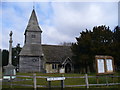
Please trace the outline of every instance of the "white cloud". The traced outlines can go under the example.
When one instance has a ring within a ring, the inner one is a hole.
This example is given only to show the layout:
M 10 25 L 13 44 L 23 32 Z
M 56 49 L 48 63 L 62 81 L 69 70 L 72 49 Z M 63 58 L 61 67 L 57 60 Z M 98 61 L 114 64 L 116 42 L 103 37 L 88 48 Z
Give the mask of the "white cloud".
M 81 31 L 87 29 L 85 28 L 89 29 L 92 29 L 94 25 L 95 26 L 105 24 L 105 25 L 109 25 L 111 27 L 112 25 L 112 29 L 114 28 L 117 23 L 117 13 L 116 15 L 117 9 L 116 11 L 117 5 L 115 8 L 111 7 L 110 6 L 107 2 L 107 6 L 102 5 L 97 3 L 85 3 L 88 5 L 82 5 L 81 3 L 76 5 L 76 3 L 52 3 L 53 11 L 54 12 L 53 17 L 50 21 L 54 26 L 53 26 L 56 31 L 52 30 L 54 31 L 48 31 L 53 33 L 55 34 L 59 33 L 61 35 L 57 35 L 56 40 L 62 41 L 65 42 L 63 41 L 74 42 L 75 40 L 76 39 L 72 39 L 70 38 L 74 38 L 79 35 L 79 31 L 80 33 Z M 109 9 L 112 9 L 113 11 L 112 13 L 106 12 L 110 10 Z M 58 39 L 61 38 L 61 40 Z M 60 37 L 65 37 L 63 38 Z M 81 9 L 82 7 L 82 11 Z M 46 33 L 48 33 L 47 31 Z
M 42 42 L 46 44 L 58 44 L 61 42 L 75 42 L 75 37 L 78 36 L 81 31 L 86 29 L 92 29 L 93 26 L 105 24 L 110 26 L 110 27 L 114 28 L 115 25 L 117 25 L 117 7 L 117 3 L 82 3 L 59 3 L 55 2 L 49 3 L 42 2 L 42 3 L 39 2 L 38 4 L 36 1 L 35 5 L 37 5 L 35 7 L 38 19 L 40 23 L 40 27 L 41 27 L 43 32 L 42 35 Z M 3 29 L 2 36 L 3 44 L 3 48 L 8 48 L 8 43 L 9 39 L 8 35 L 11 30 L 13 30 L 13 45 L 14 47 L 17 43 L 21 43 L 19 44 L 23 45 L 24 39 L 24 35 L 23 35 L 30 16 L 32 9 L 33 3 L 3 3 L 7 6 L 2 8 L 3 14 Z
M 55 27 L 49 26 L 43 26 L 44 31 L 43 34 L 44 35 L 43 38 L 44 42 L 48 43 L 49 44 L 59 44 L 61 42 L 65 41 L 69 41 L 75 38 L 71 38 L 67 35 L 60 33 Z
M 9 33 L 12 29 L 13 33 L 13 46 L 16 46 L 18 42 L 19 43 L 20 43 L 22 47 L 24 43 L 24 32 L 26 27 L 28 23 L 29 18 L 32 11 L 32 3 L 3 3 L 2 6 L 2 18 L 1 16 L 2 20 L 2 34 L 1 32 L 2 36 L 1 34 L 2 38 L 2 46 L 0 47 L 8 49 L 9 47 Z

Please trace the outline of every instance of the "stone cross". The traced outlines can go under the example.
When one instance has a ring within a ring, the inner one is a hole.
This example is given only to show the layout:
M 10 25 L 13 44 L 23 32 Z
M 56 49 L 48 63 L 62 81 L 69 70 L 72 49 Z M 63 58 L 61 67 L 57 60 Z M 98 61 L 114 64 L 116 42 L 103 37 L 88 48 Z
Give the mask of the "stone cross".
M 9 35 L 10 36 L 9 45 L 9 64 L 12 64 L 12 41 L 13 43 L 12 38 L 12 33 L 13 35 L 12 30 Z

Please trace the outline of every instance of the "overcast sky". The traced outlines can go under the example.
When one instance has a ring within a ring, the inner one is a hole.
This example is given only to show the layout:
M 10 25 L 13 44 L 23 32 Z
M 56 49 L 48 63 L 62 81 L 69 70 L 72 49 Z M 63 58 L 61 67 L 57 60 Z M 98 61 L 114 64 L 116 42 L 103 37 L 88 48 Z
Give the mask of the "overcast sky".
M 103 25 L 110 26 L 111 30 L 113 30 L 116 25 L 117 27 L 118 23 L 118 2 L 36 2 L 34 3 L 35 9 L 39 23 L 40 26 L 43 32 L 42 33 L 42 43 L 45 44 L 58 44 L 62 42 L 76 42 L 75 37 L 77 37 L 79 36 L 81 31 L 86 29 L 86 28 L 91 30 L 94 26 Z M 0 36 L 2 36 L 2 39 L 0 37 L 0 43 L 2 40 L 2 43 L 0 46 L 0 48 L 7 49 L 9 48 L 9 33 L 12 29 L 13 33 L 13 46 L 16 46 L 18 42 L 22 47 L 24 44 L 24 33 L 33 8 L 33 3 L 31 2 L 2 2 L 2 5 L 0 13 L 0 21 L 2 18 L 2 22 L 1 21 L 0 24 L 2 23 L 2 29 L 2 33 L 0 33 Z

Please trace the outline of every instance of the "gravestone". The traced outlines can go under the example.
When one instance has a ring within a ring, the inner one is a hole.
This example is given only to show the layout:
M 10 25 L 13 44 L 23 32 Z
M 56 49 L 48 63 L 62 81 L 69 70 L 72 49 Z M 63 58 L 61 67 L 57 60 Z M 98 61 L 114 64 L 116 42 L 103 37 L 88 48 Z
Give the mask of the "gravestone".
M 9 62 L 7 66 L 4 66 L 4 75 L 3 79 L 9 79 L 10 81 L 10 75 L 12 79 L 14 79 L 16 74 L 15 68 L 12 64 L 12 41 L 13 43 L 12 38 L 12 33 L 13 35 L 12 30 L 9 35 L 10 36 L 9 45 Z

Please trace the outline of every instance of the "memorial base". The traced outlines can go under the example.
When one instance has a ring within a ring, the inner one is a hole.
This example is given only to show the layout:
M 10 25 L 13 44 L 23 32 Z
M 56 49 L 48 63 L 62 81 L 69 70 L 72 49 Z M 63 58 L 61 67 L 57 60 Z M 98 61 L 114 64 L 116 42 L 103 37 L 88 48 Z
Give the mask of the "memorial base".
M 4 66 L 4 74 L 3 79 L 9 79 L 10 81 L 10 77 L 12 79 L 14 79 L 16 78 L 15 74 L 16 75 L 15 67 L 13 65 L 9 64 L 6 66 Z

